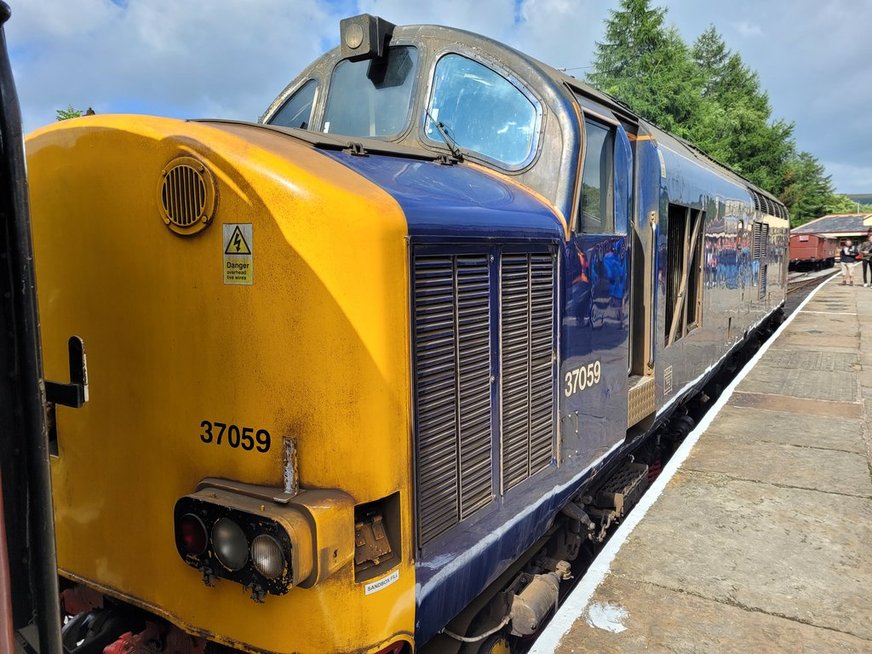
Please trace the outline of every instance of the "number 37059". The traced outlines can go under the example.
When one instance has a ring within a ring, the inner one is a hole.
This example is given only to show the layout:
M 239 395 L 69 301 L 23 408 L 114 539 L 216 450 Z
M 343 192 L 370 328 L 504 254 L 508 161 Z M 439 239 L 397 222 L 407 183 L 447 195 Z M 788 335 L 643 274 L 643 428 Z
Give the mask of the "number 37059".
M 203 443 L 219 445 L 225 444 L 232 448 L 240 448 L 247 451 L 256 450 L 263 453 L 269 451 L 271 444 L 271 437 L 268 431 L 264 429 L 256 429 L 252 427 L 242 427 L 232 424 L 215 421 L 204 420 L 200 422 L 201 431 L 200 438 Z
M 574 394 L 582 391 L 601 382 L 601 362 L 598 360 L 594 362 L 565 372 L 564 381 L 565 383 L 564 390 L 565 397 L 569 397 Z

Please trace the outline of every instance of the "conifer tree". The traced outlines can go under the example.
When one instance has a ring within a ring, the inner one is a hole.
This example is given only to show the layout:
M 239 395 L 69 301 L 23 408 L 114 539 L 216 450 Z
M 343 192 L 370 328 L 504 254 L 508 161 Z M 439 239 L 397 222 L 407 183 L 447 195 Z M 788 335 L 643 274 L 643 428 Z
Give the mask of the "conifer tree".
M 627 104 L 633 111 L 660 127 L 689 140 L 711 157 L 732 168 L 757 185 L 777 195 L 789 208 L 794 226 L 822 215 L 841 201 L 834 193 L 831 179 L 817 159 L 808 152 L 797 153 L 793 136 L 794 124 L 782 119 L 773 119 L 769 96 L 761 87 L 758 74 L 746 66 L 738 53 L 731 52 L 717 30 L 711 25 L 689 49 L 675 29 L 665 25 L 666 9 L 651 6 L 651 0 L 623 0 L 605 22 L 605 34 L 602 42 L 597 42 L 593 70 L 587 77 L 591 83 Z
M 692 137 L 692 124 L 703 102 L 702 93 L 702 77 L 691 57 L 687 47 L 674 27 L 667 27 L 664 21 L 666 10 L 662 8 L 650 8 L 650 0 L 621 0 L 620 7 L 607 18 L 604 41 L 597 42 L 593 71 L 588 77 L 589 81 L 602 90 L 620 99 L 642 116 L 662 128 L 684 137 Z
M 695 62 L 700 68 L 704 76 L 703 95 L 715 101 L 722 106 L 729 107 L 742 104 L 759 113 L 766 119 L 770 118 L 771 110 L 768 95 L 761 89 L 758 74 L 746 67 L 739 54 L 731 52 L 714 26 L 710 25 L 708 29 L 698 37 L 691 49 L 691 54 Z
M 65 109 L 56 109 L 56 120 L 59 121 L 66 120 L 83 116 L 86 113 L 82 110 L 76 109 L 71 104 Z
M 791 227 L 797 226 L 833 211 L 833 205 L 837 202 L 830 176 L 826 175 L 824 167 L 814 156 L 807 152 L 800 152 L 786 167 L 784 182 L 784 189 L 781 198 L 790 209 L 791 215 Z
M 771 108 L 767 94 L 761 89 L 758 74 L 746 67 L 739 54 L 731 52 L 714 26 L 710 26 L 696 41 L 691 49 L 691 53 L 703 76 L 703 95 L 709 102 L 699 116 L 692 136 L 703 150 L 747 177 L 756 184 L 776 194 L 782 191 L 786 163 L 794 156 L 793 124 L 782 120 L 771 121 Z

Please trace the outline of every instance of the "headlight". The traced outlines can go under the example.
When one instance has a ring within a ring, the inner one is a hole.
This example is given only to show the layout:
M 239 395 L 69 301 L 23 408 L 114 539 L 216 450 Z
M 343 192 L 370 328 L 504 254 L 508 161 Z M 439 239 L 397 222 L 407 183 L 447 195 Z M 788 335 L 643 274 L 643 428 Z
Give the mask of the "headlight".
M 281 547 L 275 539 L 267 535 L 262 534 L 255 537 L 251 546 L 251 556 L 255 569 L 267 579 L 275 579 L 281 575 L 285 566 L 285 559 Z
M 248 561 L 249 549 L 248 540 L 239 525 L 227 518 L 219 518 L 212 527 L 212 544 L 217 558 L 222 565 L 231 571 L 237 571 L 242 569 Z
M 304 490 L 289 498 L 278 488 L 256 486 L 217 478 L 206 478 L 194 493 L 178 498 L 173 511 L 176 547 L 184 563 L 200 572 L 204 583 L 210 587 L 220 578 L 240 584 L 251 591 L 253 599 L 261 603 L 266 595 L 285 595 L 292 587 L 309 588 L 354 561 L 354 533 L 354 500 L 342 491 L 326 489 Z

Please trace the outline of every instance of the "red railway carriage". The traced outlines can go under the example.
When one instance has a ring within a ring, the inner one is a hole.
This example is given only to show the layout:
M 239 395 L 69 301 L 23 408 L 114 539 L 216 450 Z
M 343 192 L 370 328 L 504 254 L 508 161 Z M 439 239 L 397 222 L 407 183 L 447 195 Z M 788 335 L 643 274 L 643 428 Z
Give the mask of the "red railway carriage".
M 811 268 L 817 270 L 833 265 L 838 249 L 838 238 L 822 236 L 811 234 L 791 234 L 789 242 L 790 269 Z

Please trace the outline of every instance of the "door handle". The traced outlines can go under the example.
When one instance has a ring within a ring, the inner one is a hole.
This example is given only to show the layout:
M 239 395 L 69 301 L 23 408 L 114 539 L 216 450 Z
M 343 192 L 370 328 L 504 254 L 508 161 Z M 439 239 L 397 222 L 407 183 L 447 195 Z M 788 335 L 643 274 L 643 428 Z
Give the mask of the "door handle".
M 46 400 L 52 403 L 75 408 L 81 408 L 88 400 L 88 383 L 87 362 L 83 340 L 77 336 L 71 336 L 68 341 L 70 384 L 45 380 Z

